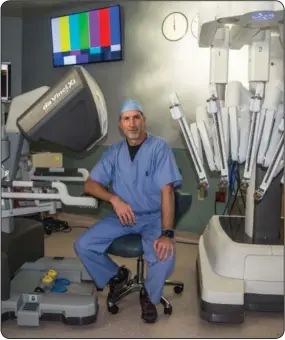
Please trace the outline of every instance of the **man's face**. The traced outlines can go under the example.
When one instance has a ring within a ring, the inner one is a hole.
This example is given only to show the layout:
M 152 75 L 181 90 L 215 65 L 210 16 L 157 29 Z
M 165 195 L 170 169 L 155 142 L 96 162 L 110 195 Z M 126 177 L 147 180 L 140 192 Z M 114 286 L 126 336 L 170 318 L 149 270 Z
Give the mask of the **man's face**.
M 145 132 L 145 117 L 138 111 L 134 110 L 130 110 L 123 113 L 121 116 L 119 125 L 123 133 L 128 139 L 133 140 L 141 139 Z

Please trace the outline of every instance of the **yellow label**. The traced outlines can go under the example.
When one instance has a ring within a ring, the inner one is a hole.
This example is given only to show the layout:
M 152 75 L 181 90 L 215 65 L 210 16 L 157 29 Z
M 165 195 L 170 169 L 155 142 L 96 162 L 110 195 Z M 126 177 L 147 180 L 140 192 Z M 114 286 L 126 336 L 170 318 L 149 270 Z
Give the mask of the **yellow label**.
M 60 158 L 59 156 L 55 156 L 54 158 L 57 162 L 58 160 L 59 162 Z

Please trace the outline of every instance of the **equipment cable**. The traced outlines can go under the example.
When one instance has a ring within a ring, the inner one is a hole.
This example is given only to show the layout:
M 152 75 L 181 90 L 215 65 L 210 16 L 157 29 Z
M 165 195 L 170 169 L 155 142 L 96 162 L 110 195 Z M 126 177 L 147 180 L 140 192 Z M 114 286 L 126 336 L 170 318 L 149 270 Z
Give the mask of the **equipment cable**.
M 42 222 L 44 227 L 44 231 L 46 236 L 50 236 L 52 233 L 59 232 L 64 232 L 66 233 L 71 232 L 72 228 L 70 227 L 66 221 L 58 220 L 60 219 L 55 219 L 51 217 L 47 217 L 47 218 L 42 219 Z
M 45 237 L 49 237 L 52 234 L 57 232 L 61 232 L 68 233 L 72 231 L 72 227 L 65 221 L 60 220 L 52 217 L 42 217 L 40 214 L 25 216 L 26 219 L 27 218 L 35 220 L 43 224 L 44 231 Z

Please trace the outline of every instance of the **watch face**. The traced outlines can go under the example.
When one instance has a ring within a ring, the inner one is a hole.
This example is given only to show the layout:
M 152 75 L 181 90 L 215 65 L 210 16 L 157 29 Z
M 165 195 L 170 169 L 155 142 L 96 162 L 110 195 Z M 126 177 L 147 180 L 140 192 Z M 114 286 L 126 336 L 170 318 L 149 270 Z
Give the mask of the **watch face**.
M 179 12 L 174 12 L 170 14 L 164 19 L 164 20 L 162 24 L 162 32 L 165 38 L 170 41 L 177 41 L 181 39 L 186 35 L 188 28 L 188 21 L 186 17 L 183 13 Z
M 163 235 L 168 236 L 166 237 L 173 238 L 174 236 L 174 231 L 172 230 L 165 230 L 163 233 Z

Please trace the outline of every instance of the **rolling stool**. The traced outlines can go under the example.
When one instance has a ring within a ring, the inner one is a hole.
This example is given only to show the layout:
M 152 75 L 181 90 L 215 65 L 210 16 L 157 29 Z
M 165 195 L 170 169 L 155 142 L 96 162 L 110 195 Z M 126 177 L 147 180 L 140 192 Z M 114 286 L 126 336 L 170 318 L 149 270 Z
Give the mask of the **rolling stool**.
M 128 286 L 123 289 L 117 294 L 108 299 L 107 303 L 108 311 L 113 314 L 117 314 L 119 310 L 117 303 L 131 293 L 140 291 L 143 286 L 144 278 L 144 261 L 141 235 L 134 234 L 123 236 L 114 240 L 105 253 L 112 255 L 128 258 L 137 258 L 137 272 L 133 279 L 130 280 Z M 178 222 L 191 206 L 192 196 L 188 194 L 182 193 L 177 189 L 175 192 L 175 211 L 174 228 L 176 228 Z M 165 285 L 174 286 L 174 292 L 178 294 L 182 293 L 184 288 L 183 282 L 166 280 Z M 164 307 L 164 314 L 172 315 L 172 307 L 169 301 L 162 296 L 160 302 Z

